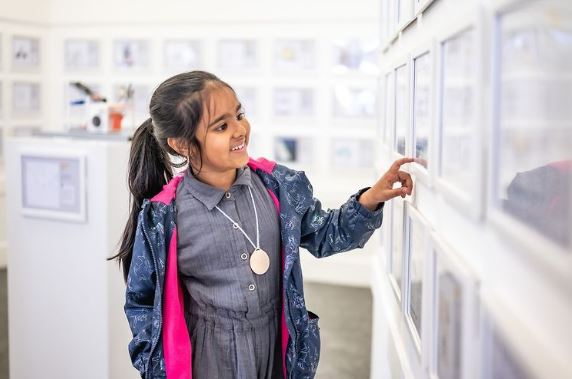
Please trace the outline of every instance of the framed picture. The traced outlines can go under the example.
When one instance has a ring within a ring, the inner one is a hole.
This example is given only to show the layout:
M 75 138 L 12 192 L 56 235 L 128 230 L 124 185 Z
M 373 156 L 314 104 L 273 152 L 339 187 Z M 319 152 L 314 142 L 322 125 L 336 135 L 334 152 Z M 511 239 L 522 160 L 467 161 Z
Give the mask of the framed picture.
M 427 273 L 431 273 L 427 269 L 430 260 L 429 256 L 430 250 L 427 249 L 428 241 L 429 226 L 427 220 L 408 202 L 406 203 L 405 234 L 405 261 L 407 262 L 405 268 L 406 273 L 405 280 L 406 284 L 405 311 L 405 315 L 414 344 L 419 354 L 426 355 L 426 352 L 422 352 L 422 343 L 425 335 L 430 335 L 423 329 L 430 326 L 430 318 L 424 316 L 424 312 L 430 303 L 426 302 L 431 290 L 427 288 Z
M 294 40 L 278 39 L 274 45 L 274 69 L 278 72 L 305 72 L 315 70 L 316 66 L 316 41 L 312 40 Z
M 149 69 L 151 56 L 150 43 L 148 40 L 134 39 L 122 39 L 113 41 L 113 60 L 115 69 L 123 71 L 139 71 Z
M 334 138 L 332 141 L 332 148 L 331 165 L 335 168 L 356 170 L 357 169 L 370 169 L 374 167 L 374 142 L 370 139 L 364 139 Z
M 64 102 L 63 107 L 66 117 L 73 119 L 77 119 L 79 118 L 84 119 L 87 115 L 86 113 L 87 109 L 86 104 L 90 101 L 89 96 L 75 86 L 71 85 L 69 82 L 64 85 Z M 94 83 L 86 83 L 85 85 L 94 92 L 101 93 L 102 87 L 100 84 Z
M 366 75 L 377 75 L 379 72 L 378 64 L 379 44 L 377 40 L 358 39 L 352 39 L 338 40 L 334 42 L 333 55 L 333 73 L 338 74 L 358 73 Z
M 391 244 L 389 257 L 390 279 L 396 295 L 399 302 L 401 302 L 403 289 L 402 287 L 403 283 L 404 243 L 405 232 L 404 207 L 405 207 L 404 202 L 401 198 L 395 198 L 391 200 Z
M 482 10 L 476 7 L 469 18 L 460 17 L 445 34 L 438 37 L 438 61 L 439 73 L 437 82 L 438 88 L 438 110 L 437 125 L 439 138 L 436 142 L 438 162 L 436 162 L 436 183 L 439 190 L 444 194 L 444 198 L 470 218 L 480 220 L 482 213 L 484 187 L 483 174 L 483 130 L 482 125 L 485 121 L 483 114 L 484 101 L 482 96 L 484 77 L 485 55 L 482 44 Z
M 489 204 L 488 212 L 491 220 L 499 230 L 510 236 L 542 267 L 549 269 L 552 277 L 559 278 L 568 284 L 572 269 L 572 137 L 570 123 L 572 116 L 572 67 L 566 63 L 572 58 L 572 6 L 568 2 L 527 2 L 495 11 L 497 46 L 494 75 L 494 98 L 497 105 L 493 119 L 490 145 L 491 149 L 489 171 L 490 175 Z
M 32 117 L 40 115 L 41 110 L 41 86 L 39 83 L 31 82 L 22 82 L 18 81 L 12 83 L 12 114 L 15 116 L 28 116 Z
M 414 0 L 414 14 L 417 15 L 420 13 L 421 13 L 427 9 L 435 0 Z
M 164 41 L 164 68 L 169 72 L 174 73 L 190 71 L 198 68 L 202 66 L 201 56 L 202 58 L 200 41 L 195 40 L 173 39 Z
M 395 122 L 395 77 L 393 71 L 390 71 L 385 74 L 384 89 L 383 116 L 383 139 L 386 145 L 393 147 L 393 134 Z
M 397 29 L 400 30 L 406 27 L 410 23 L 414 20 L 413 14 L 414 10 L 413 7 L 414 5 L 413 0 L 395 0 L 396 6 L 396 13 L 395 11 L 396 23 Z
M 40 39 L 36 37 L 22 36 L 16 35 L 12 37 L 12 68 L 17 71 L 22 70 L 39 70 L 41 62 L 40 49 Z
M 431 156 L 433 136 L 433 89 L 434 77 L 433 73 L 434 63 L 433 65 L 434 57 L 431 49 L 422 48 L 419 52 L 415 52 L 411 59 L 412 71 L 412 131 L 411 139 L 412 155 L 417 161 L 412 165 L 417 178 L 427 182 L 429 181 L 429 169 L 432 167 Z
M 432 357 L 430 364 L 430 372 L 433 377 L 440 379 L 470 378 L 475 369 L 474 364 L 474 356 L 479 353 L 475 349 L 475 343 L 478 339 L 478 333 L 474 327 L 478 316 L 476 294 L 478 284 L 474 276 L 461 261 L 458 255 L 450 246 L 445 243 L 437 233 L 433 232 L 429 235 L 434 277 L 434 287 L 432 292 L 435 296 L 432 303 L 433 320 Z
M 145 121 L 149 116 L 149 106 L 152 93 L 149 85 L 141 84 L 123 83 L 114 85 L 113 90 L 113 102 L 116 103 L 125 104 L 125 110 L 124 117 L 122 121 L 122 127 L 131 128 L 135 128 Z
M 376 90 L 373 88 L 368 88 L 348 86 L 343 86 L 339 85 L 334 88 L 333 93 L 333 111 L 334 117 L 341 118 L 374 118 L 376 114 Z
M 220 40 L 217 44 L 217 57 L 218 67 L 223 70 L 228 70 L 232 71 L 237 70 L 241 70 L 252 71 L 258 69 L 259 65 L 258 46 L 256 40 L 240 39 L 230 39 L 226 40 Z
M 313 117 L 315 114 L 315 97 L 314 90 L 310 88 L 275 88 L 273 94 L 273 112 L 275 117 Z
M 526 359 L 522 358 L 521 354 L 517 350 L 518 345 L 514 342 L 516 337 L 521 344 L 528 336 L 519 331 L 527 329 L 523 326 L 519 324 L 518 334 L 513 333 L 511 339 L 507 332 L 514 328 L 518 323 L 511 314 L 499 301 L 488 295 L 481 300 L 483 305 L 480 314 L 480 339 L 481 343 L 480 356 L 481 358 L 479 379 L 532 379 L 538 377 L 532 374 Z M 550 377 L 554 376 L 544 371 L 543 374 Z M 558 376 L 562 376 L 562 373 L 553 372 Z M 507 326 L 510 321 L 510 328 Z
M 258 91 L 256 87 L 244 86 L 236 86 L 238 87 L 233 87 L 236 93 L 238 100 L 241 104 L 247 118 L 253 116 L 257 116 L 259 111 L 258 106 Z
M 395 68 L 395 108 L 394 131 L 394 149 L 400 157 L 409 154 L 409 147 L 407 143 L 409 132 L 409 127 L 410 114 L 409 110 L 410 80 L 409 64 L 405 64 Z
M 309 137 L 280 136 L 274 138 L 274 155 L 276 160 L 281 163 L 298 163 L 311 164 L 313 160 L 313 140 Z
M 95 70 L 99 69 L 100 65 L 100 44 L 98 40 L 82 39 L 68 39 L 64 41 L 64 67 L 66 71 Z
M 21 178 L 21 211 L 25 216 L 46 218 L 67 221 L 84 222 L 86 218 L 86 156 L 80 153 L 52 152 L 20 152 Z

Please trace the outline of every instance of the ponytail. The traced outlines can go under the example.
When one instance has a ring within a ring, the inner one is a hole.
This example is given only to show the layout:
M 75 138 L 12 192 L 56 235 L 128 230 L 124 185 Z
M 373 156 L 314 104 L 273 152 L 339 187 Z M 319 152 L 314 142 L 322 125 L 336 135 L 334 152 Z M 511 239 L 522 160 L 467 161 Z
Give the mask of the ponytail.
M 123 271 L 125 281 L 129 271 L 137 226 L 138 215 L 144 199 L 150 198 L 160 192 L 162 188 L 173 176 L 168 154 L 163 151 L 153 133 L 153 124 L 150 117 L 140 126 L 136 130 L 133 136 L 128 165 L 128 184 L 130 192 L 130 212 L 128 221 L 122 235 L 118 254 L 108 259 L 117 259 Z

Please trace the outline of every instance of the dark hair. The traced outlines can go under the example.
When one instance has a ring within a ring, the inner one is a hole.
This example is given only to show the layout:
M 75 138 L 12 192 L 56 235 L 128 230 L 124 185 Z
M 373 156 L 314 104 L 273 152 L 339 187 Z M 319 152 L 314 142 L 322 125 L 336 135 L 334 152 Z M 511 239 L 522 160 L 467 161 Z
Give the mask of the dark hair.
M 173 176 L 173 167 L 181 167 L 190 161 L 190 151 L 197 152 L 199 161 L 202 168 L 202 158 L 200 145 L 196 135 L 199 123 L 203 115 L 204 105 L 213 89 L 222 87 L 226 87 L 235 92 L 230 86 L 214 75 L 203 71 L 192 71 L 173 76 L 160 84 L 153 94 L 150 101 L 150 118 L 137 128 L 133 136 L 128 165 L 128 184 L 131 195 L 130 200 L 131 205 L 129 218 L 120 241 L 119 253 L 109 259 L 117 259 L 123 270 L 124 278 L 127 279 L 131 261 L 139 211 L 144 199 L 150 198 L 160 192 L 162 188 Z M 176 138 L 186 143 L 187 156 L 182 156 L 168 145 L 167 138 Z M 171 163 L 170 155 L 184 158 L 184 162 L 180 164 Z

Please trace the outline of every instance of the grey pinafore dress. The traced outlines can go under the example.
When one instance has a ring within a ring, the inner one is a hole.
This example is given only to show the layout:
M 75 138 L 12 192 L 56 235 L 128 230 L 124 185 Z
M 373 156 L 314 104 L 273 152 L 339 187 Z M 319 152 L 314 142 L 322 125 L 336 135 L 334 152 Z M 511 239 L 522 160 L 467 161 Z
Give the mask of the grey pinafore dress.
M 279 218 L 275 206 L 260 178 L 246 167 L 237 171 L 237 178 L 228 192 L 201 182 L 187 172 L 177 194 L 178 265 L 185 294 L 186 318 L 192 345 L 193 378 L 197 379 L 254 378 L 283 378 L 280 347 L 280 315 L 281 271 Z M 270 268 L 264 275 L 257 275 L 250 269 L 249 258 L 254 249 L 247 239 L 215 206 L 219 207 L 243 228 L 252 241 L 256 244 L 256 226 L 254 209 L 247 186 L 251 188 L 258 214 L 261 246 L 270 256 Z

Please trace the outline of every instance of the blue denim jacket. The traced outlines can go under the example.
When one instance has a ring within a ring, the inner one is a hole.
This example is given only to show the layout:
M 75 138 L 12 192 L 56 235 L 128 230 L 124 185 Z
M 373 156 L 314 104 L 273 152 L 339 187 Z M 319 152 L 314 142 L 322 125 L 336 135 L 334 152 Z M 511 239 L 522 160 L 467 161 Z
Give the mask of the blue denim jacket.
M 320 340 L 317 316 L 308 312 L 305 306 L 301 265 L 299 255 L 299 247 L 305 248 L 316 257 L 326 257 L 336 253 L 363 247 L 375 229 L 381 226 L 383 203 L 374 213 L 362 206 L 357 199 L 364 189 L 353 195 L 339 209 L 323 211 L 320 201 L 314 198 L 312 187 L 304 173 L 262 159 L 249 161 L 249 166 L 261 179 L 274 199 L 278 201 L 281 231 L 283 262 L 283 319 L 287 334 L 283 348 L 286 378 L 313 378 L 317 368 L 320 351 Z M 162 302 L 167 262 L 166 253 L 176 226 L 176 203 L 174 199 L 177 183 L 171 189 L 172 201 L 145 200 L 140 211 L 131 264 L 127 281 L 125 312 L 134 337 L 129 345 L 129 351 L 133 364 L 145 379 L 166 378 L 168 371 L 163 353 L 163 341 L 161 331 L 163 324 Z M 182 377 L 186 375 L 169 375 L 169 379 L 175 376 Z

